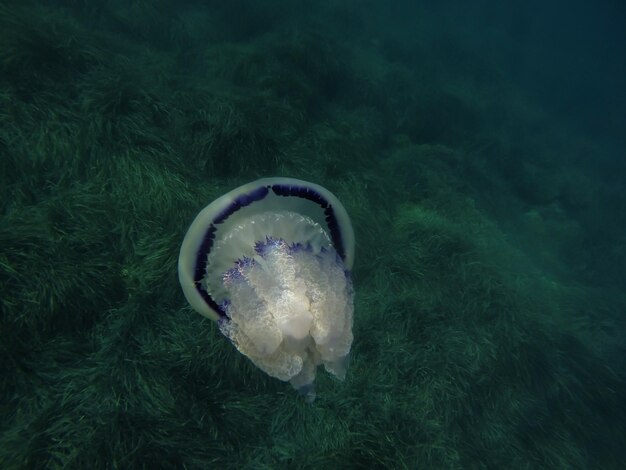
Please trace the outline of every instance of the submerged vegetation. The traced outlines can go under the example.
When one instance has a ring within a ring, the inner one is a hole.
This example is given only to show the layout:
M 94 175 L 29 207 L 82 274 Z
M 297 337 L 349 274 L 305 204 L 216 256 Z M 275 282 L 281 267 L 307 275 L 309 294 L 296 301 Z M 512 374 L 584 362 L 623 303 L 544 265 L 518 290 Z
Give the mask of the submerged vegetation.
M 303 12 L 290 1 L 180 2 L 67 1 L 0 3 L 0 324 L 0 468 L 14 468 L 362 468 L 620 468 L 626 436 L 624 236 L 626 205 L 623 180 L 608 181 L 599 169 L 592 171 L 585 155 L 613 154 L 613 145 L 562 126 L 495 61 L 456 41 L 436 35 L 425 24 L 412 40 L 373 24 L 367 13 L 321 1 L 314 12 Z M 196 210 L 242 182 L 277 174 L 318 182 L 335 192 L 351 214 L 357 235 L 355 337 L 349 374 L 342 385 L 321 374 L 317 402 L 307 405 L 287 385 L 264 375 L 235 350 L 213 325 L 186 306 L 176 275 L 177 249 Z

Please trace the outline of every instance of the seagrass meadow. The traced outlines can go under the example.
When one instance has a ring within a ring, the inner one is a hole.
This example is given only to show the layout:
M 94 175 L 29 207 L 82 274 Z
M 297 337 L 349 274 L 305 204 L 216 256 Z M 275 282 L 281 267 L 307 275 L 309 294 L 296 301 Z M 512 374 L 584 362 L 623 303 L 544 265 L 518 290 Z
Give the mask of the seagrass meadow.
M 0 1 L 0 469 L 132 469 L 136 468 L 235 469 L 626 469 L 626 90 L 624 8 L 618 1 L 462 1 L 127 0 Z M 176 275 L 181 242 L 196 213 L 215 198 L 250 180 L 279 175 L 315 182 L 331 190 L 348 209 L 356 234 L 354 336 L 347 378 L 342 383 L 319 369 L 316 400 L 309 404 L 288 385 L 261 372 L 221 334 L 218 325 L 193 311 L 185 300 Z

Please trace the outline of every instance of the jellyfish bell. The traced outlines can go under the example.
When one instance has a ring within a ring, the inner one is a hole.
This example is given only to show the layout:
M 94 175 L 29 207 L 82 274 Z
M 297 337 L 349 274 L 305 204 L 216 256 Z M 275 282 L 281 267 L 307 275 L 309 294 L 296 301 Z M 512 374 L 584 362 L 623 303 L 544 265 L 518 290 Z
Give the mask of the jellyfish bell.
M 342 381 L 345 376 L 352 341 L 353 293 L 350 273 L 354 260 L 354 233 L 347 211 L 334 195 L 319 185 L 291 178 L 274 177 L 257 180 L 234 189 L 211 203 L 198 214 L 188 230 L 181 247 L 178 264 L 179 279 L 186 299 L 195 310 L 218 323 L 220 331 L 246 356 L 258 367 L 269 375 L 290 383 L 311 401 L 315 398 L 314 382 L 317 366 L 323 364 L 326 370 Z

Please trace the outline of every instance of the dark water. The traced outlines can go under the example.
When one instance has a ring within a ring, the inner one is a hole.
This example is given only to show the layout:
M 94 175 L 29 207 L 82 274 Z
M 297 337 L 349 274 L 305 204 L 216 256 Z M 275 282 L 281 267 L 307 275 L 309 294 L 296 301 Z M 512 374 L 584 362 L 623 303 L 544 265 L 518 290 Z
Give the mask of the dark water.
M 67 1 L 0 3 L 0 394 L 0 468 L 304 468 L 624 468 L 626 344 L 626 7 L 619 1 L 317 1 Z M 187 307 L 176 276 L 178 249 L 193 216 L 214 198 L 247 181 L 278 174 L 327 186 L 346 205 L 356 232 L 354 343 L 346 381 L 337 382 L 319 368 L 316 401 L 308 405 L 285 383 L 267 376 L 236 351 L 216 326 Z

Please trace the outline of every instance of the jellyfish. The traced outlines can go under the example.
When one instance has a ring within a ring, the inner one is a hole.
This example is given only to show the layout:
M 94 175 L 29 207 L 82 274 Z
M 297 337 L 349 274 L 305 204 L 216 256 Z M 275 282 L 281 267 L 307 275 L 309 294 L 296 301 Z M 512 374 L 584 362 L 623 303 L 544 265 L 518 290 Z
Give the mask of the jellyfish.
M 197 312 L 217 322 L 220 332 L 257 367 L 272 377 L 288 382 L 310 402 L 315 399 L 314 381 L 319 364 L 340 381 L 345 378 L 353 336 L 352 331 L 354 294 L 351 277 L 355 248 L 354 233 L 350 219 L 344 207 L 332 193 L 319 185 L 292 178 L 275 177 L 257 180 L 239 187 L 218 198 L 199 212 L 189 228 L 183 241 L 178 262 L 179 280 L 186 299 Z

